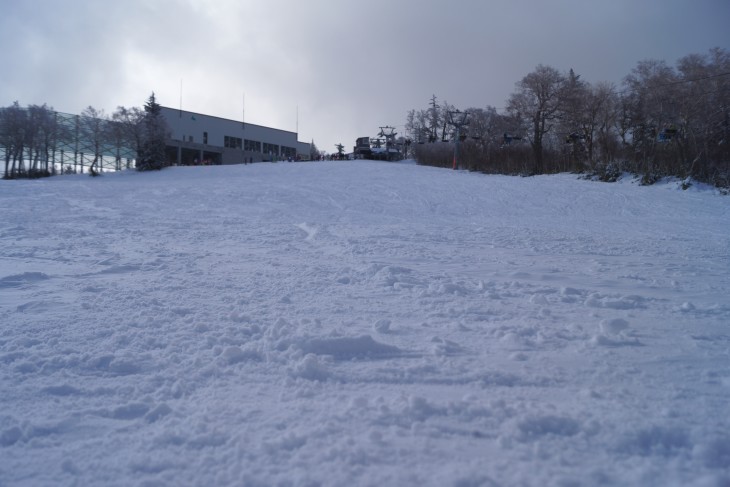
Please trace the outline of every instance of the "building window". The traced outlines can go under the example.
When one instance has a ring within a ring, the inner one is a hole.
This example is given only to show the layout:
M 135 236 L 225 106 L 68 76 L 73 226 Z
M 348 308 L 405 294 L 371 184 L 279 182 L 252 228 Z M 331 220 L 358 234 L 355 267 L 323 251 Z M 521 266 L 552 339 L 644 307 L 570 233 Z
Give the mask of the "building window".
M 244 149 L 245 151 L 256 152 L 261 152 L 261 142 L 259 141 L 250 140 L 246 139 L 244 142 Z
M 208 132 L 203 132 L 203 144 L 208 144 Z
M 281 153 L 282 157 L 289 159 L 293 159 L 292 160 L 296 158 L 296 149 L 294 148 L 282 146 L 281 149 Z
M 242 139 L 237 137 L 229 136 L 224 136 L 224 147 L 228 148 L 241 149 L 242 147 Z
M 274 144 L 264 143 L 263 146 L 263 150 L 264 154 L 269 154 L 278 156 L 279 154 L 279 146 Z

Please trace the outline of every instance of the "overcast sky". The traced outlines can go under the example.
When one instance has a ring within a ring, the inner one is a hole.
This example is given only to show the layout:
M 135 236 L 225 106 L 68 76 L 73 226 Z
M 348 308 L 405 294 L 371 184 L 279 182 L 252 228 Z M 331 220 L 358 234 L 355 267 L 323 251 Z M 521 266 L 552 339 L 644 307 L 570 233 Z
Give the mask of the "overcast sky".
M 730 48 L 730 0 L 111 0 L 0 0 L 0 107 L 19 101 L 22 105 L 46 103 L 61 112 L 78 113 L 89 105 L 111 114 L 117 106 L 141 106 L 153 90 L 162 105 L 178 108 L 184 109 L 227 118 L 249 122 L 299 132 L 300 141 L 314 141 L 322 151 L 335 152 L 336 142 L 351 150 L 357 136 L 375 136 L 381 126 L 394 125 L 401 134 L 408 110 L 426 108 L 432 94 L 460 108 L 493 106 L 501 109 L 518 81 L 540 64 L 573 71 L 589 82 L 608 81 L 618 84 L 641 59 L 661 59 L 671 64 L 690 53 L 705 53 L 712 47 Z

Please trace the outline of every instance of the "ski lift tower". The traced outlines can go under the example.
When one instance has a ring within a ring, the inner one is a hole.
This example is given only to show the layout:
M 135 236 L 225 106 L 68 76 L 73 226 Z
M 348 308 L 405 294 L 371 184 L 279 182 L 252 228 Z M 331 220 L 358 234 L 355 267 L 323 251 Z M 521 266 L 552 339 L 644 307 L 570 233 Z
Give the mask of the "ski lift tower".
M 459 169 L 459 146 L 461 139 L 461 128 L 467 126 L 468 126 L 468 111 L 461 112 L 460 110 L 448 111 L 448 123 L 455 127 L 455 144 L 453 162 L 453 170 Z
M 386 148 L 386 160 L 391 160 L 391 156 L 390 151 L 391 148 L 394 144 L 395 137 L 397 134 L 395 131 L 395 127 L 387 126 L 383 127 L 380 127 L 380 132 L 378 135 L 385 138 Z

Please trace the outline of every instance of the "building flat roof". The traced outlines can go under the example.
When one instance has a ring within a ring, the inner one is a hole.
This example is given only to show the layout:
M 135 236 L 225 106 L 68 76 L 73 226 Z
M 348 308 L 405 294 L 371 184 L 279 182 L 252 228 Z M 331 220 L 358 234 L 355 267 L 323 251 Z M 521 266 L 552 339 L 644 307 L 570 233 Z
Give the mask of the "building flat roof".
M 211 118 L 234 123 L 241 123 L 262 128 L 296 135 L 298 140 L 298 133 L 293 131 L 285 130 L 253 123 L 247 122 L 246 121 L 230 119 L 213 115 L 210 115 L 198 112 L 194 112 L 170 107 L 162 106 L 160 107 L 166 110 L 187 114 L 196 115 Z

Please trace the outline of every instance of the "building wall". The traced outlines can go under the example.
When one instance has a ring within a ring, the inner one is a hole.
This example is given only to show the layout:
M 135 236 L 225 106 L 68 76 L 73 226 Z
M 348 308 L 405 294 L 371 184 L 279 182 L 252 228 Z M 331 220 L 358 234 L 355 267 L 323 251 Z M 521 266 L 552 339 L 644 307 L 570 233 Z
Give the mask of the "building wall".
M 176 147 L 179 154 L 183 151 L 199 151 L 203 160 L 212 160 L 218 164 L 231 164 L 277 160 L 295 159 L 299 156 L 308 158 L 310 144 L 299 142 L 296 133 L 202 114 L 165 107 L 162 107 L 162 114 L 165 118 L 171 131 L 171 140 L 167 147 L 172 155 Z M 210 157 L 204 157 L 206 151 Z

